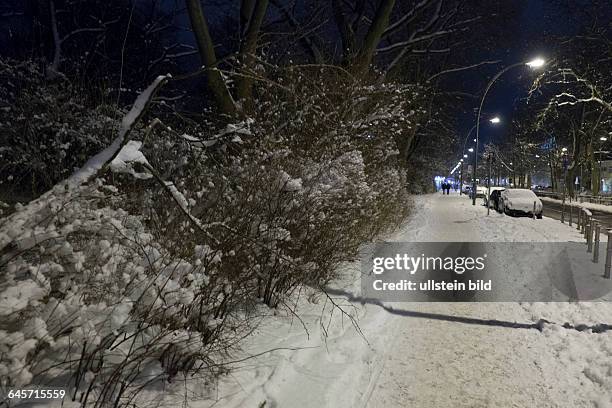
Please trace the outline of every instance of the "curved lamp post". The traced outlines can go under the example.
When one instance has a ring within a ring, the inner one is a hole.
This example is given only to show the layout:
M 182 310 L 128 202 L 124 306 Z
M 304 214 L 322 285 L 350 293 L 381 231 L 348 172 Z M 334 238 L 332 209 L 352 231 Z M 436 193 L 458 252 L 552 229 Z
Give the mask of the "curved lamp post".
M 520 62 L 506 67 L 495 75 L 488 84 L 482 97 L 478 112 L 478 115 L 476 125 L 476 145 L 474 157 L 474 166 L 472 191 L 474 192 L 472 199 L 472 205 L 476 205 L 476 199 L 477 175 L 478 153 L 479 134 L 480 124 L 480 118 L 485 99 L 493 83 L 506 72 L 516 67 L 523 66 L 527 66 L 532 69 L 537 69 L 543 67 L 547 62 L 541 58 L 537 58 L 527 62 Z

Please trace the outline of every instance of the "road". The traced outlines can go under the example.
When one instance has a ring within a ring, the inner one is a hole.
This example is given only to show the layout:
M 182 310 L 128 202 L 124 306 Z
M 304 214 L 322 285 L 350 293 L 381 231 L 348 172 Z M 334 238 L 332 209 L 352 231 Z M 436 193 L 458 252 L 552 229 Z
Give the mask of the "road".
M 558 203 L 548 201 L 544 201 L 544 216 L 559 220 L 561 219 L 561 215 L 562 205 Z M 604 227 L 608 229 L 612 229 L 612 213 L 605 212 L 596 210 L 590 210 L 594 218 L 600 222 Z M 577 215 L 577 209 L 566 205 L 565 212 L 565 222 L 569 224 L 569 212 L 571 207 L 572 213 L 572 221 L 574 225 L 576 223 Z

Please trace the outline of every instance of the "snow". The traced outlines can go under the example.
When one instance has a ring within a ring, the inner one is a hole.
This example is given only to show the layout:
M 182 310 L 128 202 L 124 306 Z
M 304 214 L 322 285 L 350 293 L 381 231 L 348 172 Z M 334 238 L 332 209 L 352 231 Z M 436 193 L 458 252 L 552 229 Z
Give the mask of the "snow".
M 561 323 L 581 324 L 610 323 L 612 308 L 608 303 L 403 303 L 380 305 L 347 300 L 359 293 L 359 266 L 358 262 L 346 264 L 341 270 L 343 278 L 331 287 L 330 296 L 358 321 L 358 331 L 346 316 L 336 312 L 331 317 L 329 299 L 302 292 L 299 301 L 301 322 L 288 312 L 264 321 L 244 344 L 244 362 L 234 365 L 235 372 L 221 381 L 213 400 L 202 399 L 192 406 L 205 407 L 280 406 L 313 407 L 477 407 L 500 406 L 579 407 L 612 407 L 612 330 L 600 334 L 563 328 Z M 493 212 L 487 218 L 485 206 L 473 206 L 465 196 L 436 194 L 416 198 L 414 215 L 387 241 L 405 241 L 582 242 L 582 236 L 574 229 L 553 219 L 514 218 Z M 477 323 L 489 319 L 532 324 L 533 328 L 513 328 Z M 512 262 L 513 253 L 508 255 L 506 262 Z M 539 319 L 547 319 L 551 324 L 540 323 Z M 469 325 L 463 318 L 471 318 Z
M 211 147 L 217 144 L 217 142 L 222 141 L 227 135 L 233 135 L 231 142 L 239 144 L 244 143 L 240 135 L 247 136 L 252 136 L 252 133 L 249 128 L 254 122 L 253 119 L 246 119 L 248 120 L 233 124 L 229 124 L 222 130 L 211 138 L 205 140 L 186 134 L 182 134 L 181 137 L 196 147 L 203 148 Z
M 302 185 L 302 178 L 292 178 L 289 174 L 284 171 L 279 171 L 279 178 L 278 183 L 281 190 L 285 192 L 296 192 L 302 190 L 303 186 Z
M 44 297 L 47 293 L 35 282 L 30 279 L 18 282 L 13 286 L 9 286 L 0 293 L 0 316 L 6 316 L 26 308 L 31 303 L 35 302 Z
M 148 161 L 144 155 L 140 150 L 143 142 L 130 140 L 125 145 L 111 162 L 109 167 L 113 172 L 122 173 L 127 173 L 132 175 L 136 178 L 143 179 L 147 179 L 152 177 L 152 175 L 148 173 L 139 173 L 135 171 L 132 165 L 133 163 L 137 163 L 149 165 Z
M 155 91 L 156 91 L 172 76 L 168 75 L 160 75 L 142 92 L 140 93 L 129 112 L 123 117 L 121 126 L 118 135 L 111 145 L 92 157 L 77 171 L 68 178 L 67 184 L 71 186 L 76 186 L 81 184 L 99 171 L 105 163 L 115 156 L 124 144 L 124 140 L 136 121 L 143 113 L 144 109 Z
M 580 325 L 611 324 L 612 306 L 606 302 L 556 303 L 387 303 L 360 300 L 360 263 L 346 262 L 339 270 L 340 278 L 329 286 L 329 297 L 305 286 L 293 300 L 300 318 L 283 306 L 262 321 L 245 340 L 240 353 L 231 356 L 230 374 L 222 377 L 213 390 L 198 376 L 146 389 L 138 397 L 137 405 L 182 406 L 187 398 L 192 408 L 282 406 L 297 407 L 511 407 L 612 407 L 612 329 L 602 333 L 564 328 L 562 324 Z M 552 219 L 515 218 L 492 212 L 488 217 L 484 205 L 473 206 L 466 196 L 433 194 L 414 198 L 412 216 L 394 233 L 386 237 L 386 241 L 408 242 L 453 241 L 488 242 L 585 242 L 577 230 Z M 80 320 L 100 329 L 100 338 L 120 327 L 127 319 L 132 303 L 128 301 L 107 306 L 102 304 L 85 307 L 79 304 L 58 306 L 56 320 L 77 312 Z M 190 264 L 171 263 L 159 277 L 158 287 L 164 287 L 163 301 L 185 306 L 194 299 L 181 288 L 176 277 L 184 275 L 191 281 L 206 282 L 208 276 L 189 274 Z M 46 324 L 42 318 L 29 318 L 21 332 L 11 333 L 0 345 L 19 355 L 27 355 L 48 337 Z M 24 282 L 0 294 L 1 314 L 23 309 L 30 302 L 46 295 L 40 286 Z M 0 373 L 20 371 L 16 384 L 27 384 L 31 373 L 20 366 L 21 359 L 0 366 Z M 78 342 L 87 337 L 80 329 L 50 345 L 56 350 L 66 346 L 65 341 Z M 115 249 L 108 240 L 99 240 L 99 257 L 111 261 Z M 185 211 L 188 207 L 185 197 L 170 183 L 167 187 Z M 107 355 L 107 361 L 121 361 L 125 351 L 120 347 Z M 140 159 L 137 145 L 133 145 L 119 157 Z M 195 248 L 195 259 L 208 256 L 212 249 L 204 245 Z M 159 362 L 152 361 L 143 374 L 160 372 Z M 493 321 L 524 324 L 525 328 L 497 326 Z M 151 252 L 149 262 L 155 262 L 161 255 L 152 247 L 147 247 Z M 499 261 L 511 264 L 515 253 Z M 193 338 L 189 344 L 199 348 L 202 344 Z M 262 316 L 270 313 L 270 309 L 260 306 Z M 188 336 L 182 330 L 170 336 Z
M 145 107 L 155 91 L 165 83 L 171 76 L 167 75 L 161 75 L 156 78 L 137 98 L 132 107 L 122 120 L 122 124 L 117 137 L 108 147 L 92 157 L 78 170 L 65 180 L 37 199 L 30 202 L 26 207 L 3 220 L 3 226 L 11 226 L 7 233 L 0 233 L 0 251 L 8 245 L 20 239 L 27 238 L 26 235 L 30 228 L 46 216 L 42 213 L 60 204 L 57 195 L 64 193 L 71 189 L 75 189 L 95 175 L 106 163 L 118 154 L 123 147 L 125 138 L 138 118 L 142 115 Z M 16 242 L 20 250 L 28 248 L 22 243 Z M 133 156 L 134 144 L 128 150 Z M 12 255 L 8 254 L 7 259 Z
M 185 140 L 193 144 L 194 146 L 199 147 L 210 147 L 216 144 L 218 140 L 202 140 L 198 138 L 191 136 L 187 134 L 184 134 L 180 136 Z

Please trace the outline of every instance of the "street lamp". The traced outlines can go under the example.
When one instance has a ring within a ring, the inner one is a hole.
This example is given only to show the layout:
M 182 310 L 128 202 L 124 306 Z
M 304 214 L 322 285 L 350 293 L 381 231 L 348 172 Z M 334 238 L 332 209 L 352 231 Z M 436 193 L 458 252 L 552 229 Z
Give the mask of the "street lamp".
M 537 69 L 543 67 L 546 63 L 546 61 L 542 58 L 540 58 L 538 57 L 524 64 L 533 69 Z
M 463 147 L 463 157 L 466 158 L 469 156 L 465 153 L 465 147 L 470 136 L 477 126 L 475 124 L 468 132 L 465 139 Z M 493 124 L 497 124 L 501 122 L 501 120 L 499 116 L 495 116 L 492 118 L 488 120 Z M 463 185 L 463 172 L 462 170 L 461 176 L 461 180 L 460 181 L 462 187 Z M 471 148 L 468 150 L 470 153 L 474 151 L 474 150 L 475 149 Z M 473 141 L 475 142 L 477 141 L 474 137 Z M 461 189 L 460 191 L 460 196 L 461 194 Z M 462 168 L 463 170 L 463 165 Z
M 491 87 L 501 75 L 513 68 L 521 66 L 527 66 L 532 69 L 537 69 L 543 67 L 547 62 L 541 58 L 536 58 L 527 62 L 520 62 L 509 66 L 503 69 L 494 76 L 488 84 L 482 97 L 478 112 L 476 124 L 476 153 L 474 156 L 474 169 L 472 189 L 475 193 L 477 185 L 476 179 L 477 179 L 478 150 L 479 133 L 480 123 L 480 118 L 485 99 Z M 476 206 L 476 194 L 473 194 L 472 201 L 472 205 Z
M 474 152 L 474 148 L 469 148 L 468 151 L 471 152 L 469 153 Z

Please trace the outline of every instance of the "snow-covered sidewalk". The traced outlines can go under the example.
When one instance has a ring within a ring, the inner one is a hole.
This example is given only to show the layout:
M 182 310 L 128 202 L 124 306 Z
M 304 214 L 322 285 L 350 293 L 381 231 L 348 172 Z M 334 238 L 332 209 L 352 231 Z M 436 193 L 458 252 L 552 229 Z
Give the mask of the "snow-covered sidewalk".
M 612 331 L 601 333 L 581 332 L 564 328 L 557 324 L 544 325 L 542 332 L 534 328 L 513 328 L 487 324 L 490 319 L 535 325 L 541 318 L 560 323 L 583 324 L 612 323 L 612 306 L 608 303 L 395 303 L 390 311 L 373 304 L 351 304 L 342 295 L 334 296 L 333 300 L 358 319 L 360 331 L 356 330 L 347 317 L 336 311 L 330 316 L 330 300 L 323 296 L 308 298 L 305 293 L 300 301 L 301 321 L 292 316 L 278 317 L 264 322 L 246 343 L 244 356 L 279 349 L 236 365 L 236 371 L 222 381 L 214 401 L 204 399 L 190 406 L 247 407 L 578 407 L 612 407 Z M 389 241 L 512 241 L 516 242 L 583 241 L 577 231 L 553 219 L 514 218 L 492 212 L 488 218 L 484 206 L 475 206 L 464 196 L 435 194 L 416 198 L 414 215 Z M 335 290 L 359 295 L 359 262 L 343 268 L 344 279 Z

